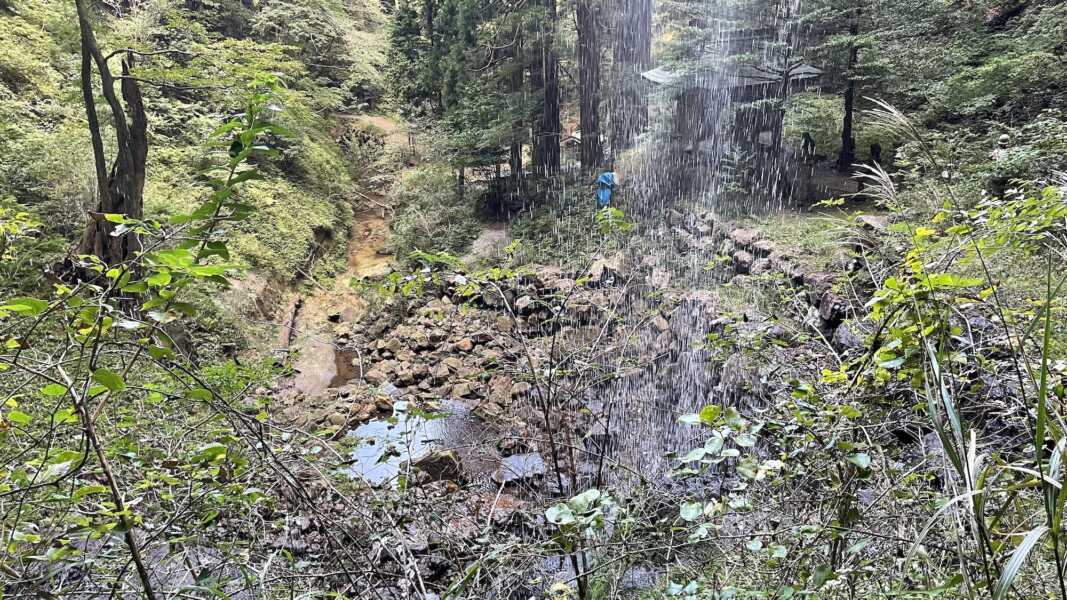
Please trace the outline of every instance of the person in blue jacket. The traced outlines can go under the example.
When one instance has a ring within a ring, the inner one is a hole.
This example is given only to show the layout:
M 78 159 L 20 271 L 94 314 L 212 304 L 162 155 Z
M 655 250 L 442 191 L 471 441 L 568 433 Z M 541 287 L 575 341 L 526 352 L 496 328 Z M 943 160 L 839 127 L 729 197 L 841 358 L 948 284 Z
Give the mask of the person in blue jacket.
M 597 199 L 597 208 L 601 209 L 610 205 L 614 189 L 617 184 L 616 176 L 611 167 L 609 166 L 599 175 L 595 182 Z

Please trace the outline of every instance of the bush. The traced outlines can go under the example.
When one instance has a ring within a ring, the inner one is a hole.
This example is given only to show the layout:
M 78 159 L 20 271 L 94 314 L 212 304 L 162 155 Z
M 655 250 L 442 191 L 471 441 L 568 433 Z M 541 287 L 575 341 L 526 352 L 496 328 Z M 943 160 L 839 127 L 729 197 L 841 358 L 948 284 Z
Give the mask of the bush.
M 812 93 L 801 93 L 790 98 L 787 105 L 783 134 L 784 142 L 799 146 L 804 132 L 809 132 L 815 141 L 817 153 L 831 158 L 836 157 L 841 148 L 842 123 L 844 114 L 843 101 L 841 97 Z M 854 116 L 854 135 L 856 139 L 857 158 L 861 160 L 868 157 L 870 145 L 877 143 L 883 147 L 883 159 L 890 159 L 889 152 L 895 140 L 883 129 L 863 122 L 863 106 L 858 106 Z
M 406 257 L 414 251 L 461 253 L 477 235 L 479 227 L 472 202 L 459 197 L 454 174 L 442 166 L 426 166 L 407 171 L 395 182 L 389 193 L 393 204 L 400 207 L 392 224 L 393 236 L 392 247 L 398 256 Z

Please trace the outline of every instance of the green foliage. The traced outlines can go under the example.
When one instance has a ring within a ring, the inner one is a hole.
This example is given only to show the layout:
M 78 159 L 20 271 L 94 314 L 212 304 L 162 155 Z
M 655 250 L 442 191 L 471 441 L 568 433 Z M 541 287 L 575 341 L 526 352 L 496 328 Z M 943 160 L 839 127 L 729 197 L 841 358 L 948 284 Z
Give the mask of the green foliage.
M 152 597 L 153 581 L 147 577 L 134 532 L 146 525 L 163 525 L 170 514 L 187 516 L 177 530 L 173 520 L 158 529 L 176 542 L 203 535 L 220 514 L 248 512 L 265 500 L 250 469 L 253 462 L 239 437 L 240 421 L 226 421 L 226 404 L 242 397 L 248 386 L 264 380 L 269 368 L 238 369 L 232 365 L 200 371 L 188 356 L 196 350 L 181 342 L 178 332 L 198 316 L 189 291 L 199 287 L 225 288 L 233 271 L 226 234 L 229 226 L 247 220 L 254 210 L 237 192 L 245 183 L 262 177 L 254 165 L 277 153 L 264 144 L 268 137 L 288 134 L 264 115 L 273 97 L 274 80 L 266 80 L 251 93 L 244 112 L 217 129 L 212 136 L 212 160 L 202 177 L 211 192 L 191 209 L 165 219 L 135 219 L 119 214 L 104 215 L 122 231 L 138 233 L 144 250 L 123 264 L 107 265 L 90 255 L 77 257 L 82 281 L 70 286 L 60 283 L 37 297 L 13 297 L 0 302 L 4 341 L 0 364 L 7 384 L 18 379 L 18 386 L 4 385 L 6 403 L 1 434 L 7 468 L 0 472 L 0 492 L 39 508 L 5 514 L 5 525 L 20 533 L 8 547 L 8 576 L 40 561 L 56 567 L 84 553 L 84 543 L 126 532 L 127 555 L 115 557 L 94 555 L 94 568 L 118 591 L 135 582 L 117 576 L 128 559 L 137 564 L 142 592 Z M 93 582 L 55 583 L 58 595 Z M 35 526 L 37 522 L 63 523 L 52 530 Z M 188 428 L 190 414 L 197 425 Z
M 392 224 L 393 234 L 391 244 L 397 255 L 405 257 L 416 251 L 461 253 L 477 235 L 479 227 L 471 201 L 462 197 L 458 193 L 454 174 L 447 169 L 436 166 L 425 166 L 405 171 L 390 189 L 390 200 L 399 207 Z
M 816 153 L 821 155 L 834 156 L 840 151 L 842 123 L 844 111 L 840 98 L 816 93 L 801 93 L 791 97 L 786 105 L 783 135 L 785 139 L 799 148 L 803 133 L 808 132 L 815 141 Z M 872 144 L 878 144 L 885 150 L 892 148 L 896 139 L 888 132 L 874 124 L 866 123 L 860 114 L 854 124 L 854 133 L 856 140 L 857 157 L 861 160 L 869 159 L 869 150 Z

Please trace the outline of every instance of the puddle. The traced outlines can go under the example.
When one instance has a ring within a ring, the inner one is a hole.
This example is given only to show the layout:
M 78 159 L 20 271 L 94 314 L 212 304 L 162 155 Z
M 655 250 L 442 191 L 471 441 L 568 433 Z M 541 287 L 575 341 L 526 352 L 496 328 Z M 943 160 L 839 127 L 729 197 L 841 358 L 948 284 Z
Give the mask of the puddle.
M 333 343 L 324 339 L 320 335 L 308 340 L 300 349 L 297 362 L 294 366 L 298 372 L 293 381 L 294 388 L 301 396 L 314 397 L 324 393 L 327 389 L 341 386 L 348 382 L 360 378 L 360 369 L 358 363 L 358 354 L 353 351 L 338 350 Z
M 354 463 L 347 469 L 350 476 L 367 481 L 372 486 L 395 485 L 402 468 L 438 450 L 452 449 L 458 454 L 463 469 L 471 480 L 493 471 L 498 463 L 493 445 L 488 439 L 488 430 L 485 424 L 475 417 L 466 405 L 452 400 L 443 402 L 440 410 L 430 413 L 419 410 L 404 401 L 396 401 L 392 418 L 369 421 L 348 434 L 357 439 L 357 444 L 351 455 Z

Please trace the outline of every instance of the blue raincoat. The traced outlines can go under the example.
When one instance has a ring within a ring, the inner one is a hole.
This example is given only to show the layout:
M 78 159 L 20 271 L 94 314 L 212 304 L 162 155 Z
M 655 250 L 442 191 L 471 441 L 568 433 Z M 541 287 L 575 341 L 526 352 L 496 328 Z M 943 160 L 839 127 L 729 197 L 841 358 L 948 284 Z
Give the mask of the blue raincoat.
M 606 171 L 599 176 L 596 181 L 597 189 L 597 204 L 598 208 L 603 208 L 609 205 L 612 197 L 613 190 L 616 185 L 615 173 L 611 171 Z

